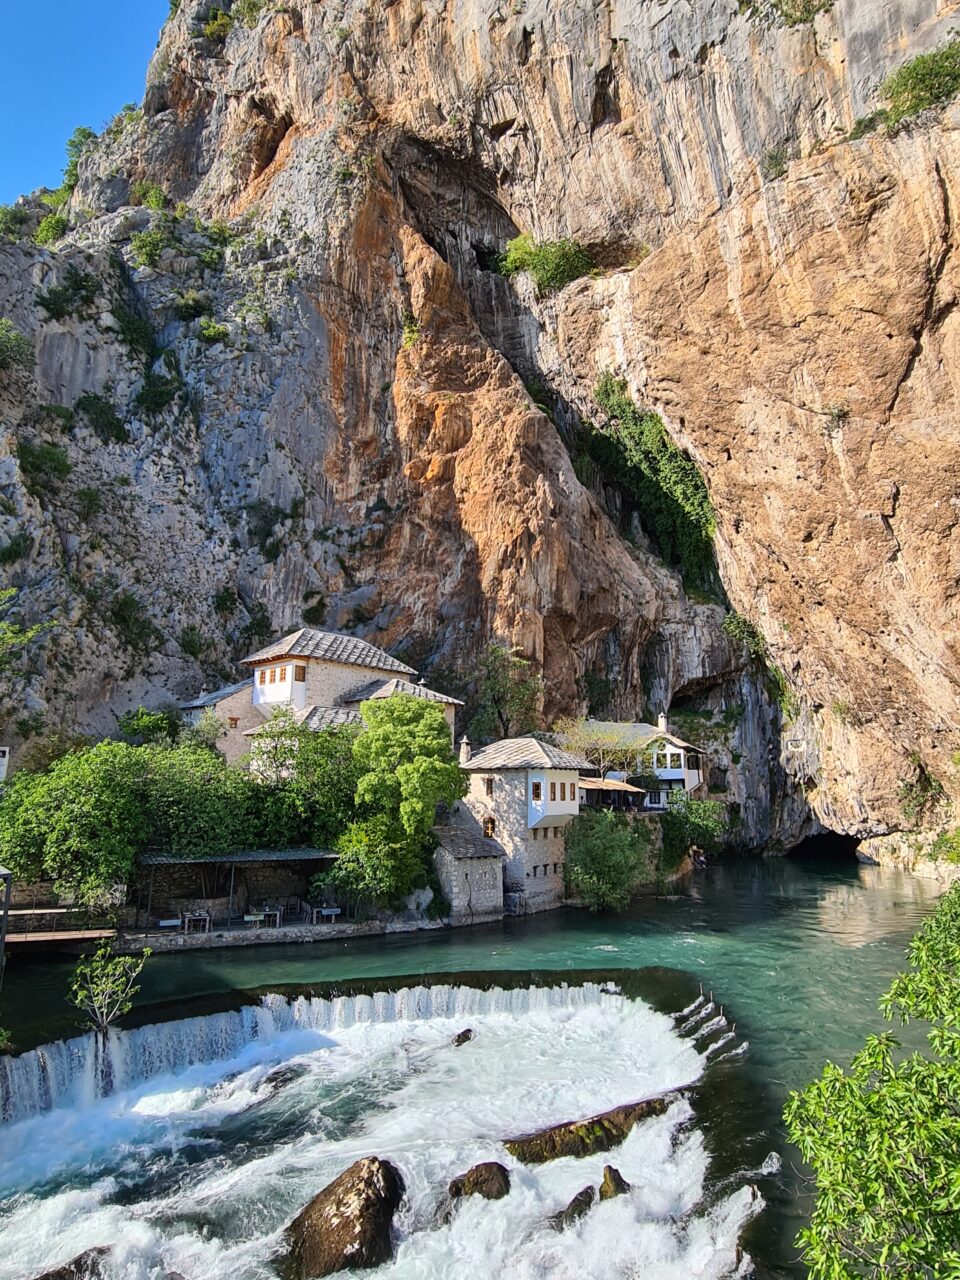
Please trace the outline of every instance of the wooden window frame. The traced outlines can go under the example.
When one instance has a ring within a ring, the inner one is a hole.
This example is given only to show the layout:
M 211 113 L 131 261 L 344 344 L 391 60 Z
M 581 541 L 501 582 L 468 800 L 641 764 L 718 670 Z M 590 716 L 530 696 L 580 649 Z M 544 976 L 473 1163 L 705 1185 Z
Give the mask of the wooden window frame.
M 282 683 L 286 682 L 288 668 L 285 664 L 278 669 L 278 683 Z
M 542 784 L 535 780 L 532 784 L 532 800 L 535 802 L 542 802 Z
M 259 672 L 259 678 L 258 682 L 260 686 L 264 686 L 266 683 L 266 668 L 261 668 Z
M 556 789 L 557 785 L 555 781 L 550 781 L 550 802 L 556 802 L 557 796 Z
M 276 684 L 276 668 L 269 668 L 269 684 Z
M 298 664 L 294 666 L 294 673 L 293 678 L 295 683 L 306 683 L 307 666 L 303 664 Z
M 484 781 L 485 794 L 488 798 L 492 798 L 494 794 L 494 779 L 491 777 L 486 777 Z

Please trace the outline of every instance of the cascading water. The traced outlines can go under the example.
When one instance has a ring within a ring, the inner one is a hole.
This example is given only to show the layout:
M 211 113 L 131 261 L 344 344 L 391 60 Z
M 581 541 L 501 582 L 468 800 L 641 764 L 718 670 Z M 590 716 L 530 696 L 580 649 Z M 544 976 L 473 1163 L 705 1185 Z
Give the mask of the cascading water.
M 737 1239 L 760 1203 L 747 1185 L 709 1191 L 709 1157 L 688 1100 L 676 1101 L 665 1115 L 639 1125 L 613 1154 L 525 1168 L 505 1153 L 503 1138 L 692 1084 L 702 1076 L 713 1045 L 726 1057 L 729 1028 L 683 1037 L 670 1018 L 599 984 L 508 989 L 439 985 L 368 996 L 288 1000 L 275 995 L 240 1011 L 146 1027 L 112 1036 L 98 1064 L 91 1036 L 44 1048 L 5 1063 L 4 1102 L 11 1115 L 0 1144 L 0 1280 L 27 1280 L 91 1247 L 108 1246 L 107 1280 L 150 1280 L 174 1271 L 190 1280 L 263 1280 L 274 1275 L 284 1225 L 314 1194 L 355 1159 L 372 1153 L 395 1161 L 408 1189 L 397 1220 L 397 1252 L 384 1275 L 429 1280 L 469 1273 L 532 1280 L 612 1280 L 640 1275 L 670 1280 L 748 1274 Z M 436 1214 L 450 1179 L 484 1159 L 498 1159 L 510 1168 L 512 1191 L 502 1202 L 468 1201 L 445 1223 Z M 547 1223 L 586 1183 L 599 1184 L 605 1162 L 614 1163 L 633 1188 L 627 1196 L 598 1205 L 575 1226 L 559 1234 Z M 677 1017 L 680 1022 L 719 1017 L 699 1001 Z M 476 1034 L 456 1048 L 452 1037 L 468 1025 Z

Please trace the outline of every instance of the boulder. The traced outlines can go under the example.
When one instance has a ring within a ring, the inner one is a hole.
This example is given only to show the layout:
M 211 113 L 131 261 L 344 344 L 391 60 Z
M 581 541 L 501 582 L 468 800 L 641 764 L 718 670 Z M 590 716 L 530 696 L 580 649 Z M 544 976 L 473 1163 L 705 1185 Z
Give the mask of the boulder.
M 623 1178 L 618 1169 L 607 1164 L 603 1171 L 603 1177 L 599 1191 L 599 1200 L 608 1200 L 627 1193 L 631 1190 L 631 1185 Z
M 404 1182 L 399 1172 L 391 1163 L 369 1156 L 353 1164 L 316 1196 L 296 1217 L 285 1232 L 289 1248 L 282 1270 L 289 1280 L 312 1280 L 347 1268 L 359 1269 L 376 1267 L 389 1260 L 392 1254 L 391 1228 L 394 1215 L 404 1195 Z
M 510 1193 L 510 1180 L 508 1170 L 499 1162 L 483 1162 L 474 1166 L 465 1174 L 453 1179 L 449 1186 L 449 1194 L 452 1199 L 475 1195 L 479 1195 L 488 1200 L 501 1199 Z
M 60 1267 L 49 1271 L 36 1278 L 36 1280 L 99 1280 L 103 1273 L 103 1263 L 109 1252 L 108 1247 L 97 1247 L 85 1251 Z
M 473 1039 L 475 1034 L 473 1030 L 468 1028 L 460 1032 L 453 1038 L 452 1043 L 455 1047 L 459 1047 Z
M 635 1125 L 642 1120 L 663 1114 L 676 1098 L 676 1094 L 658 1097 L 624 1105 L 583 1120 L 566 1122 L 535 1133 L 505 1140 L 504 1146 L 514 1157 L 527 1164 L 538 1164 L 557 1158 L 570 1156 L 579 1158 L 610 1150 L 621 1144 Z
M 587 1186 L 574 1196 L 566 1208 L 554 1215 L 549 1219 L 551 1226 L 558 1230 L 563 1230 L 575 1223 L 580 1218 L 592 1207 L 596 1197 L 596 1190 L 591 1186 Z

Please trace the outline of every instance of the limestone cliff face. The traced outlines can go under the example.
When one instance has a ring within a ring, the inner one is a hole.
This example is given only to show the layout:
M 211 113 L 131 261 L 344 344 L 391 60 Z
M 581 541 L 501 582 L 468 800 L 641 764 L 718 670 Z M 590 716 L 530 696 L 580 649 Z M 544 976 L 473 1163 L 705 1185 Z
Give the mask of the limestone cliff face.
M 108 730 L 115 709 L 232 673 L 231 661 L 251 636 L 311 619 L 400 646 L 432 670 L 467 668 L 490 635 L 513 641 L 544 665 L 549 714 L 582 708 L 598 678 L 609 681 L 608 711 L 631 716 L 668 706 L 745 707 L 727 742 L 727 794 L 741 804 L 747 843 L 793 839 L 817 823 L 867 836 L 902 826 L 896 794 L 914 751 L 955 796 L 958 736 L 956 252 L 960 112 L 947 111 L 898 134 L 844 140 L 893 66 L 944 38 L 960 6 L 931 0 L 841 0 L 811 25 L 788 29 L 761 5 L 742 13 L 735 0 L 503 5 L 490 1 L 266 5 L 252 30 L 236 20 L 222 48 L 202 36 L 206 4 L 183 0 L 151 62 L 143 113 L 121 120 L 83 161 L 68 236 L 54 250 L 0 243 L 1 309 L 35 343 L 36 369 L 0 387 L 0 544 L 26 530 L 32 549 L 5 568 L 30 610 L 70 621 L 33 652 L 14 720 L 41 713 Z M 759 677 L 720 631 L 721 608 L 691 602 L 634 521 L 618 519 L 616 492 L 581 486 L 562 438 L 598 413 L 592 387 L 607 369 L 624 378 L 702 468 L 716 513 L 718 566 L 731 604 L 758 625 L 801 702 L 786 730 Z M 603 270 L 547 299 L 488 270 L 492 256 L 518 231 L 584 241 Z M 65 280 L 71 264 L 100 282 L 95 303 L 54 321 L 36 295 Z M 87 407 L 70 426 L 39 405 L 75 405 L 86 392 L 111 401 L 129 439 L 102 439 Z M 74 469 L 61 479 L 25 478 L 14 439 L 63 447 Z M 229 331 L 226 342 L 183 315 L 192 289 Z M 133 206 L 136 183 L 161 186 L 171 205 L 166 216 Z M 529 398 L 521 378 L 547 386 L 559 430 Z M 138 267 L 138 233 L 159 232 L 157 262 Z M 773 151 L 788 159 L 785 175 L 765 182 L 762 163 Z M 138 342 L 130 314 L 150 319 L 157 342 Z

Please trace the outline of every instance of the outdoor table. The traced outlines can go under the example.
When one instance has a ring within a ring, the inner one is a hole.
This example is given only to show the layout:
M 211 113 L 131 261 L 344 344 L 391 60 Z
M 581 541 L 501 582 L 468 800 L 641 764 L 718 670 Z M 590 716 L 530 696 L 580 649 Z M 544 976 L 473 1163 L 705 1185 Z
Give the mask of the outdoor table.
M 185 913 L 183 926 L 184 932 L 188 933 L 192 931 L 197 931 L 205 933 L 209 932 L 211 923 L 209 913 L 203 912 L 196 912 L 192 913 Z
M 269 927 L 271 926 L 279 928 L 282 914 L 278 908 L 264 908 L 262 914 L 263 923 Z
M 248 924 L 252 927 L 260 927 L 264 920 L 264 912 L 251 912 L 244 915 L 243 919 L 245 924 Z

